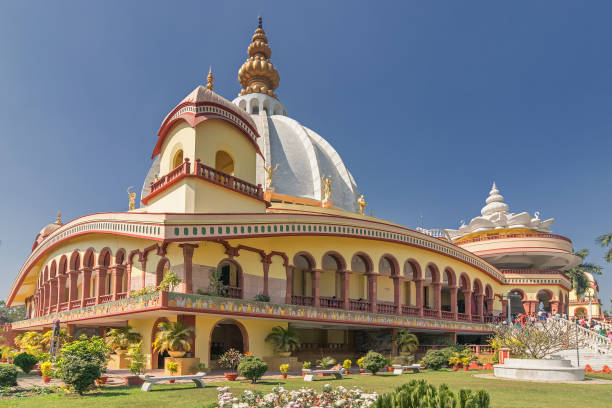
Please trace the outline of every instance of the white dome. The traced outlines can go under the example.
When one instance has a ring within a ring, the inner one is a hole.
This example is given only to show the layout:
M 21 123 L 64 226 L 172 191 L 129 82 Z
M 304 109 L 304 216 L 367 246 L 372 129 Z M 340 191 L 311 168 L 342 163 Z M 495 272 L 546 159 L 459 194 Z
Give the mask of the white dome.
M 264 164 L 274 166 L 278 163 L 279 167 L 273 178 L 273 186 L 275 193 L 317 200 L 322 200 L 321 177 L 333 176 L 331 198 L 333 206 L 355 213 L 358 208 L 357 201 L 360 195 L 355 182 L 339 155 L 328 142 L 312 130 L 302 125 L 297 121 L 286 116 L 286 110 L 278 100 L 267 95 L 255 93 L 238 97 L 233 102 L 249 112 L 254 121 L 260 136 L 257 141 L 265 160 L 258 156 L 257 171 L 257 183 L 265 185 L 265 177 Z

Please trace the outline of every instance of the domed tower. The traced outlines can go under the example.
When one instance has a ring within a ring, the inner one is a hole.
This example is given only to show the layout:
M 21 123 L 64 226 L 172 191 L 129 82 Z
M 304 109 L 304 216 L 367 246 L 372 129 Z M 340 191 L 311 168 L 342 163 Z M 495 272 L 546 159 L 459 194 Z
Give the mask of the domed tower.
M 323 137 L 290 117 L 275 92 L 280 80 L 278 72 L 270 60 L 272 53 L 268 43 L 268 39 L 262 25 L 262 20 L 259 16 L 258 25 L 247 50 L 248 58 L 239 70 L 238 79 L 242 89 L 233 103 L 249 113 L 261 137 L 256 140 L 262 155 L 257 157 L 256 178 L 258 184 L 266 185 L 266 173 L 264 166 L 271 168 L 278 166 L 273 178 L 271 201 L 295 203 L 319 206 L 322 204 L 324 186 L 321 178 L 331 176 L 331 199 L 335 208 L 357 213 L 359 192 L 354 179 L 337 152 Z

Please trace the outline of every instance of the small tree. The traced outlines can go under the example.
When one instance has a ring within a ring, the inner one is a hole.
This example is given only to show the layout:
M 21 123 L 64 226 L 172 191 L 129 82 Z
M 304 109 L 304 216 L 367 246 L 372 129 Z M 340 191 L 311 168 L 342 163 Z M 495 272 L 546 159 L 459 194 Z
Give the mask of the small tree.
M 158 325 L 159 332 L 158 330 L 153 346 L 154 350 L 161 353 L 166 350 L 173 351 L 191 351 L 191 334 L 194 329 L 185 327 L 183 323 L 178 321 L 176 322 L 160 322 Z
M 224 353 L 224 354 L 220 356 L 218 363 L 222 368 L 227 368 L 232 372 L 236 372 L 238 366 L 243 356 L 240 352 L 235 349 L 231 348 Z
M 29 353 L 23 352 L 16 356 L 14 360 L 14 364 L 20 368 L 24 373 L 28 374 L 34 367 L 38 361 L 37 357 Z
M 168 291 L 172 292 L 176 286 L 177 286 L 183 282 L 177 275 L 174 271 L 169 271 L 165 273 L 165 274 L 162 280 L 158 286 L 157 285 L 157 290 Z
M 212 296 L 222 297 L 226 297 L 228 293 L 227 287 L 223 282 L 221 278 L 221 271 L 215 267 L 212 271 L 209 282 L 208 290 L 208 294 Z
M 172 361 L 167 363 L 166 367 L 172 376 L 173 376 L 177 373 L 178 369 L 178 363 L 176 362 L 172 362 Z
M 325 356 L 315 362 L 323 369 L 327 369 L 332 366 L 336 363 L 335 359 L 329 356 Z
M 384 356 L 379 353 L 370 350 L 364 358 L 362 363 L 364 368 L 370 371 L 374 376 L 379 371 L 386 367 L 387 367 L 387 360 Z
M 411 354 L 417 351 L 419 343 L 417 336 L 411 333 L 405 329 L 400 329 L 398 332 L 396 342 L 398 348 L 400 352 L 403 352 Z
M 146 358 L 142 352 L 141 345 L 142 347 L 142 341 L 135 344 L 132 344 L 129 346 L 127 356 L 130 361 L 129 368 L 132 374 L 137 375 L 141 375 L 145 374 Z
M 244 356 L 240 361 L 237 368 L 240 375 L 250 380 L 253 384 L 264 375 L 268 368 L 268 365 L 260 358 L 253 356 Z
M 9 387 L 17 385 L 17 374 L 18 376 L 17 369 L 13 365 L 5 364 L 0 364 L 0 387 Z
M 276 352 L 291 352 L 295 350 L 300 345 L 300 341 L 299 336 L 295 330 L 291 328 L 286 329 L 280 326 L 274 326 L 265 339 L 265 341 L 271 343 L 274 347 Z

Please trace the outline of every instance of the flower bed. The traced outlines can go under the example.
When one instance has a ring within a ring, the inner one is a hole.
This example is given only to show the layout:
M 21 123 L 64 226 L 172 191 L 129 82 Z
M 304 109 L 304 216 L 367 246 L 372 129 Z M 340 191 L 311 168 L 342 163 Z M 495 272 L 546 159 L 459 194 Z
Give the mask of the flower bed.
M 265 394 L 259 392 L 247 390 L 237 397 L 228 391 L 229 387 L 218 387 L 218 408 L 249 408 L 253 407 L 260 408 L 292 408 L 311 407 L 315 406 L 323 408 L 329 407 L 330 408 L 363 408 L 370 407 L 379 396 L 375 393 L 368 394 L 359 389 L 355 388 L 349 390 L 344 387 L 340 386 L 333 388 L 328 384 L 324 384 L 321 394 L 312 389 L 302 388 L 298 390 L 289 391 L 281 387 L 274 387 L 271 393 Z

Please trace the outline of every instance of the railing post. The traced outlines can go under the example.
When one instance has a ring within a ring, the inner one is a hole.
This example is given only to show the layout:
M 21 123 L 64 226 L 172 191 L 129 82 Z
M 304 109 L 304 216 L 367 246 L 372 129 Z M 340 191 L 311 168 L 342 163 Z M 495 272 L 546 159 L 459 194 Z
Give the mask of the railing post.
M 321 270 L 316 269 L 312 271 L 312 286 L 313 306 L 315 307 L 319 307 L 320 305 L 320 299 L 319 295 L 320 291 L 319 284 L 320 280 L 320 276 Z
M 184 158 L 184 171 L 183 169 L 184 174 L 190 174 L 190 165 L 189 158 Z

